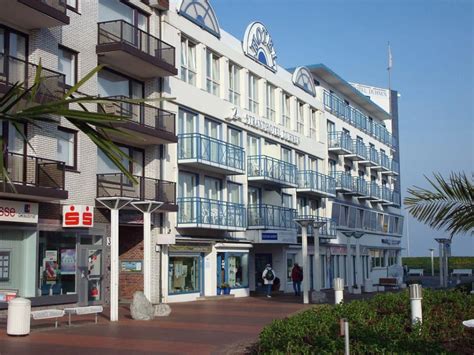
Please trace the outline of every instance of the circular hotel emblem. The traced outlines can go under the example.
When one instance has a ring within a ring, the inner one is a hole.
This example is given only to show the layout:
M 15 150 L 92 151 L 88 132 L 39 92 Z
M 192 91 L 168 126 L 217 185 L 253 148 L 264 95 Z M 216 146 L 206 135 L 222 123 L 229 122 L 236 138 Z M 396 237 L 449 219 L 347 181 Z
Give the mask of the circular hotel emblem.
M 249 57 L 263 65 L 275 73 L 277 71 L 276 56 L 275 50 L 273 46 L 273 42 L 269 33 L 265 26 L 259 22 L 253 22 L 247 27 L 242 45 L 244 53 Z

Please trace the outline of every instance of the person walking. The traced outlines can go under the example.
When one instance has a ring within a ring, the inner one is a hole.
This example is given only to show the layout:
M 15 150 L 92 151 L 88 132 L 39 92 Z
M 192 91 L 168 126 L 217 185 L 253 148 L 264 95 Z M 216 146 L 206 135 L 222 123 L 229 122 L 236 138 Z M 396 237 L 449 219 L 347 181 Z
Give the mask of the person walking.
M 262 278 L 266 287 L 266 294 L 267 298 L 271 298 L 271 294 L 272 286 L 274 282 L 276 276 L 274 271 L 271 266 L 271 264 L 267 264 L 265 269 L 262 274 Z
M 300 296 L 301 292 L 301 283 L 303 279 L 303 272 L 302 268 L 297 264 L 299 263 L 295 263 L 291 273 L 291 277 L 293 282 L 293 287 L 295 294 L 295 296 Z

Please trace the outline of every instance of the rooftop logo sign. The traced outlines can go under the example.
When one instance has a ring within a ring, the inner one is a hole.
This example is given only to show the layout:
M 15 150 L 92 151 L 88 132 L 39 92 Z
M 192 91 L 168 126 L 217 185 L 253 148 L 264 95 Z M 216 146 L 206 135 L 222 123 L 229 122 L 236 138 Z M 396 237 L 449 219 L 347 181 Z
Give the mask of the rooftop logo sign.
M 277 72 L 276 55 L 275 50 L 273 46 L 273 42 L 269 33 L 265 26 L 259 22 L 253 22 L 247 27 L 242 45 L 244 53 L 249 57 L 263 65 L 273 72 Z

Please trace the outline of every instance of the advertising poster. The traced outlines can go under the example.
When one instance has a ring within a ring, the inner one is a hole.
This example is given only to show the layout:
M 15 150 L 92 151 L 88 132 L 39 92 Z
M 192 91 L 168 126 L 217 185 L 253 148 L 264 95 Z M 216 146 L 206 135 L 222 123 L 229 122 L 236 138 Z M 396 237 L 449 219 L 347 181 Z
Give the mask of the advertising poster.
M 58 265 L 58 255 L 57 250 L 46 250 L 45 253 L 45 258 L 43 259 L 44 279 L 47 281 L 56 281 L 58 273 L 59 266 Z
M 61 274 L 66 275 L 71 274 L 75 274 L 76 270 L 76 254 L 75 249 L 61 249 Z

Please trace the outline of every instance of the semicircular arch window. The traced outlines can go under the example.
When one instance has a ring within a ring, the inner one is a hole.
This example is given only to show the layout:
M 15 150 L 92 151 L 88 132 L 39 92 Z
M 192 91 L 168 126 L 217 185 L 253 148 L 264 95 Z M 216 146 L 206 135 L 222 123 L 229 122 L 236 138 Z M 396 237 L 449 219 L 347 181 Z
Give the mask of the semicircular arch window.
M 220 30 L 216 15 L 213 9 L 208 0 L 182 0 L 181 4 L 179 8 L 179 14 L 184 17 L 191 21 L 210 33 L 219 38 L 220 38 Z
M 300 67 L 295 70 L 295 71 L 293 75 L 293 83 L 297 86 L 299 87 L 306 92 L 313 96 L 316 96 L 316 92 L 314 84 L 314 80 L 312 75 L 310 71 L 305 67 Z

